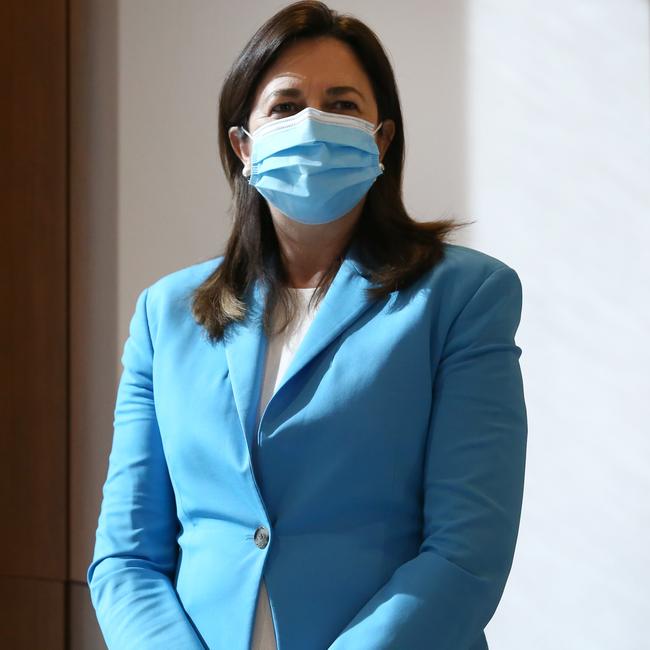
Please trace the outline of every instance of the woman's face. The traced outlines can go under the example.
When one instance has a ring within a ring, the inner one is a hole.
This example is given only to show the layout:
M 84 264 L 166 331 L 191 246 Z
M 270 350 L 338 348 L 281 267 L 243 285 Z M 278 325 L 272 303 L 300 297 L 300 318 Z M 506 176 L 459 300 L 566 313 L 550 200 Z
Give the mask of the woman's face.
M 362 118 L 378 126 L 378 109 L 370 81 L 351 48 L 346 44 L 332 37 L 320 37 L 300 41 L 287 47 L 265 73 L 257 87 L 249 117 L 248 131 L 252 133 L 267 122 L 290 116 L 307 107 L 312 107 L 324 111 Z M 241 137 L 237 127 L 231 127 L 229 135 L 234 151 L 246 166 L 249 162 L 251 143 L 247 137 Z M 382 129 L 374 136 L 382 159 L 394 133 L 394 123 L 390 120 L 384 120 Z

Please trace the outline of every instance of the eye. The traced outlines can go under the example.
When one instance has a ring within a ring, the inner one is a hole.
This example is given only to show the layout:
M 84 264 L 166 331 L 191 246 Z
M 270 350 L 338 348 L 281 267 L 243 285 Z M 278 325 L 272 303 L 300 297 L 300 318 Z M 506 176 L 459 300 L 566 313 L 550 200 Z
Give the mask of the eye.
M 344 110 L 358 110 L 358 107 L 356 103 L 350 100 L 339 100 L 335 102 L 334 101 L 334 106 L 338 106 Z
M 271 110 L 271 113 L 284 113 L 291 112 L 292 108 L 294 111 L 297 107 L 296 103 L 290 102 L 284 102 L 279 104 L 274 105 Z

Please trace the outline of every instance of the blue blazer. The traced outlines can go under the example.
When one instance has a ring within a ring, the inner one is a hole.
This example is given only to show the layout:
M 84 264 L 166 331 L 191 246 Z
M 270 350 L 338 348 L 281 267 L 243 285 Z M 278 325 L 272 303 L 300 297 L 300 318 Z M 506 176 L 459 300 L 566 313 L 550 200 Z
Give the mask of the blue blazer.
M 250 290 L 251 309 L 245 321 L 234 325 L 224 341 L 211 345 L 189 311 L 189 293 L 221 264 L 220 256 L 162 276 L 138 295 L 122 357 L 123 370 L 117 391 L 113 437 L 92 562 L 86 571 L 92 602 L 108 648 L 118 650 L 249 650 L 260 580 L 266 579 L 279 650 L 482 650 L 488 648 L 483 630 L 497 608 L 511 567 L 519 525 L 524 479 L 527 421 L 519 359 L 521 352 L 514 339 L 521 315 L 522 289 L 517 273 L 498 259 L 462 245 L 444 244 L 444 260 L 410 286 L 374 303 L 365 297 L 370 284 L 353 246 L 349 250 L 292 362 L 255 429 L 267 341 L 260 321 L 265 291 L 259 282 Z

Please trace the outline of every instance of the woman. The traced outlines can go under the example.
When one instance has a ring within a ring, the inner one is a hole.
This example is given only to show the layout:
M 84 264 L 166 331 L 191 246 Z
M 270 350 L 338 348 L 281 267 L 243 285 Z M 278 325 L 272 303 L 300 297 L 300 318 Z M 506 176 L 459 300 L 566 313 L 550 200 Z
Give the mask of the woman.
M 320 2 L 300 2 L 284 8 L 257 31 L 233 65 L 222 89 L 219 121 L 221 158 L 234 195 L 234 226 L 224 254 L 164 276 L 139 294 L 122 358 L 123 372 L 117 394 L 113 441 L 88 582 L 97 616 L 109 649 L 188 648 L 311 650 L 476 650 L 488 648 L 483 630 L 499 603 L 511 566 L 518 531 L 524 475 L 527 423 L 516 334 L 521 312 L 522 288 L 516 271 L 483 252 L 444 241 L 457 225 L 449 221 L 419 223 L 408 216 L 401 200 L 404 141 L 401 111 L 391 66 L 374 33 L 358 20 L 337 14 Z

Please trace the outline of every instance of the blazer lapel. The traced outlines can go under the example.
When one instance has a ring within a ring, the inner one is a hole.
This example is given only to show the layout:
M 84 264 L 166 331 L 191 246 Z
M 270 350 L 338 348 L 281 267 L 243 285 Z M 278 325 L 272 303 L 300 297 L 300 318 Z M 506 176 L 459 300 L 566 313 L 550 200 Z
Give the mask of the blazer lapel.
M 308 329 L 281 381 L 271 401 L 324 349 L 359 317 L 372 303 L 365 297 L 365 290 L 374 285 L 365 276 L 358 258 L 356 245 L 351 245 L 348 250 Z M 262 318 L 267 288 L 258 281 L 253 286 L 247 315 L 244 321 L 232 324 L 224 341 L 225 351 L 234 398 L 240 421 L 250 452 L 256 429 L 257 411 L 261 394 L 265 358 L 268 342 L 262 326 Z

